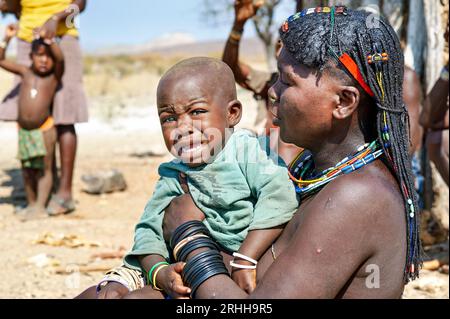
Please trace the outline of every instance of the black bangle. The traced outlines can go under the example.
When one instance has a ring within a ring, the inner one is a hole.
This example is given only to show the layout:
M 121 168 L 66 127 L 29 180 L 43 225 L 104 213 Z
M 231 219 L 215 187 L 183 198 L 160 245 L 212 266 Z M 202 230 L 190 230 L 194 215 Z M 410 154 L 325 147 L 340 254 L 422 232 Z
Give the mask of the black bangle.
M 223 260 L 222 260 L 216 258 L 209 260 L 207 260 L 203 259 L 201 262 L 197 263 L 195 267 L 193 267 L 182 277 L 184 282 L 186 282 L 187 285 L 191 287 L 195 286 L 198 281 L 199 278 L 206 272 L 213 271 L 211 270 L 217 269 L 221 269 L 222 266 L 223 268 Z
M 186 261 L 188 255 L 195 250 L 201 248 L 209 248 L 212 250 L 219 250 L 219 248 L 217 244 L 210 238 L 203 237 L 199 237 L 189 242 L 183 247 L 181 248 L 177 254 L 177 261 Z
M 200 253 L 196 255 L 187 262 L 183 269 L 182 274 L 183 279 L 187 276 L 188 278 L 191 273 L 191 272 L 196 270 L 199 266 L 203 267 L 207 261 L 211 258 L 212 260 L 216 258 L 217 258 L 218 253 L 219 254 L 221 258 L 220 252 L 212 250 L 208 250 Z
M 175 245 L 175 246 L 182 240 L 186 238 L 190 237 L 197 234 L 204 234 L 208 236 L 210 236 L 210 233 L 208 229 L 202 224 L 201 228 L 200 225 L 192 227 L 186 230 L 182 235 L 179 242 L 178 240 Z
M 207 265 L 202 265 L 199 267 L 197 267 L 190 271 L 183 279 L 188 285 L 188 286 L 193 287 L 198 280 L 202 275 L 205 272 L 211 271 L 211 270 L 220 268 L 223 263 L 224 262 L 220 260 L 210 261 Z
M 203 223 L 199 221 L 189 221 L 179 226 L 173 233 L 169 242 L 170 246 L 173 250 L 175 247 L 182 239 L 197 233 L 204 233 L 208 235 L 209 235 L 209 231 Z
M 197 273 L 197 271 L 202 269 L 210 265 L 218 262 L 223 263 L 223 259 L 219 252 L 218 253 L 214 251 L 209 251 L 209 253 L 207 254 L 202 254 L 201 257 L 189 262 L 185 266 L 182 273 L 182 277 L 186 278 L 186 282 L 193 274 Z
M 192 285 L 191 290 L 191 298 L 195 298 L 195 294 L 200 285 L 204 283 L 207 280 L 214 276 L 222 274 L 229 276 L 228 272 L 226 268 L 222 262 L 222 267 L 217 267 L 214 269 L 206 272 L 199 278 L 198 279 L 196 283 Z
M 215 250 L 209 250 L 200 253 L 189 260 L 183 270 L 182 275 L 183 280 L 189 287 L 190 285 L 192 291 L 191 296 L 194 296 L 196 289 L 205 281 L 211 277 L 220 274 L 226 274 L 228 277 L 229 275 L 228 271 L 224 265 L 222 256 L 219 251 Z
M 210 250 L 205 251 L 201 252 L 190 259 L 186 264 L 183 269 L 182 274 L 186 274 L 191 268 L 197 265 L 197 261 L 198 261 L 205 257 L 215 256 L 218 252 L 216 251 Z

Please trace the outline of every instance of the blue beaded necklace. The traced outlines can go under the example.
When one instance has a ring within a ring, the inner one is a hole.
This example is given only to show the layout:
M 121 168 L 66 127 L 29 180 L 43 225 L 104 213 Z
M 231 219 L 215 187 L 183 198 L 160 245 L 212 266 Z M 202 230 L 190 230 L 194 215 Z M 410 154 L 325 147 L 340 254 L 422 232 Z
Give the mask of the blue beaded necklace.
M 292 162 L 289 166 L 288 172 L 291 179 L 295 184 L 296 191 L 302 199 L 309 197 L 318 191 L 331 181 L 342 175 L 351 173 L 372 162 L 383 154 L 384 152 L 377 141 L 366 144 L 358 148 L 354 154 L 346 157 L 340 161 L 334 166 L 324 170 L 318 174 L 314 174 L 314 162 L 310 153 L 306 151 L 301 152 Z

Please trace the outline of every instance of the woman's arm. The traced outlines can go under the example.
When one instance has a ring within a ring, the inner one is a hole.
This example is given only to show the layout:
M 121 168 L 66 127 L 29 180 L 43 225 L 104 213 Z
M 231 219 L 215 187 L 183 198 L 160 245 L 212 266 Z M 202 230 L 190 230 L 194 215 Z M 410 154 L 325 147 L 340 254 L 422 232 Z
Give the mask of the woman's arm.
M 58 25 L 63 22 L 65 23 L 67 18 L 75 13 L 78 14 L 84 11 L 87 4 L 87 0 L 73 0 L 71 5 L 64 10 L 56 13 L 49 19 L 46 21 L 42 27 L 35 29 L 35 32 L 41 37 L 50 40 L 56 37 Z M 73 23 L 73 21 L 70 22 Z
M 449 93 L 448 65 L 441 71 L 441 76 L 435 84 L 431 91 L 427 96 L 425 101 L 423 110 L 420 117 L 420 124 L 426 129 L 439 130 L 448 129 L 448 125 L 443 125 L 443 120 L 448 109 L 448 104 L 447 104 Z
M 23 65 L 18 64 L 12 61 L 6 60 L 6 51 L 9 43 L 12 38 L 16 35 L 17 31 L 17 26 L 11 23 L 6 29 L 4 40 L 0 42 L 0 67 L 9 72 L 22 76 L 23 76 L 28 68 Z
M 0 0 L 0 12 L 7 14 L 7 13 L 14 14 L 18 20 L 20 18 L 20 14 L 21 10 L 20 0 Z

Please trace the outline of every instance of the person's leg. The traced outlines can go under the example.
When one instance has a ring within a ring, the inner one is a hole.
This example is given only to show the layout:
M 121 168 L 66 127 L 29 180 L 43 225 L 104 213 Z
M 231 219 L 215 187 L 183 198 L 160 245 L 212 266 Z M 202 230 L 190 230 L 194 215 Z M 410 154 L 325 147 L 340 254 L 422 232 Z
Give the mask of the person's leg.
M 22 167 L 22 173 L 27 202 L 27 207 L 31 207 L 36 204 L 37 196 L 37 181 L 36 177 L 37 171 L 33 169 L 29 168 Z
M 444 131 L 439 131 L 429 132 L 427 136 L 427 144 L 429 157 L 431 161 L 435 164 L 436 168 L 443 179 L 448 186 L 449 184 L 449 168 L 448 145 L 446 143 L 448 144 L 448 130 Z
M 47 153 L 44 159 L 44 169 L 37 183 L 37 200 L 36 207 L 43 212 L 45 211 L 45 207 L 49 198 L 52 189 L 53 179 L 53 163 L 54 155 L 56 140 L 56 131 L 55 127 L 53 127 L 43 132 L 44 142 Z
M 97 299 L 97 297 L 96 286 L 91 286 L 93 287 L 90 287 L 74 298 L 75 299 Z
M 74 205 L 72 197 L 72 189 L 73 173 L 76 153 L 77 145 L 77 137 L 74 125 L 56 125 L 57 133 L 57 138 L 59 146 L 61 171 L 61 176 L 59 180 L 59 186 L 55 196 L 52 197 L 47 209 L 49 214 L 53 216 L 68 213 L 74 210 Z
M 72 187 L 73 173 L 76 154 L 77 144 L 77 137 L 74 125 L 61 125 L 57 126 L 61 165 L 61 172 L 60 185 L 57 194 L 61 197 L 65 199 L 72 199 Z
M 165 299 L 164 295 L 161 292 L 154 289 L 150 286 L 144 286 L 146 287 L 131 292 L 124 296 L 122 299 Z

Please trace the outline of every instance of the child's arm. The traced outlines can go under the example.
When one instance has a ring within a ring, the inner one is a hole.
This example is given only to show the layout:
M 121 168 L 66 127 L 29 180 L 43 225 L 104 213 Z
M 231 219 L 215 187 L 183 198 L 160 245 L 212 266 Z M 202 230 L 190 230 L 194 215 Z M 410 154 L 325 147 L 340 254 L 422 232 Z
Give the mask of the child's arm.
M 262 256 L 277 238 L 279 237 L 283 230 L 284 225 L 275 228 L 267 229 L 253 230 L 249 231 L 247 236 L 240 248 L 238 252 L 255 260 L 259 260 Z
M 18 75 L 23 76 L 27 70 L 26 66 L 15 63 L 16 62 L 6 60 L 6 51 L 9 43 L 12 38 L 16 35 L 17 31 L 17 26 L 13 24 L 7 26 L 5 34 L 4 40 L 0 42 L 0 67 L 10 72 Z
M 50 46 L 50 48 L 54 57 L 55 61 L 55 72 L 54 72 L 56 79 L 61 83 L 62 79 L 64 72 L 64 65 L 65 67 L 64 59 L 64 55 L 59 45 L 53 40 Z
M 256 230 L 249 231 L 249 233 L 238 251 L 239 254 L 251 258 L 257 262 L 272 244 L 279 236 L 283 230 L 283 227 L 276 227 L 276 228 Z M 232 279 L 243 289 L 248 293 L 252 292 L 256 286 L 256 269 L 250 269 L 240 268 L 236 267 L 232 267 Z M 257 266 L 238 255 L 233 260 L 235 264 L 247 266 Z

